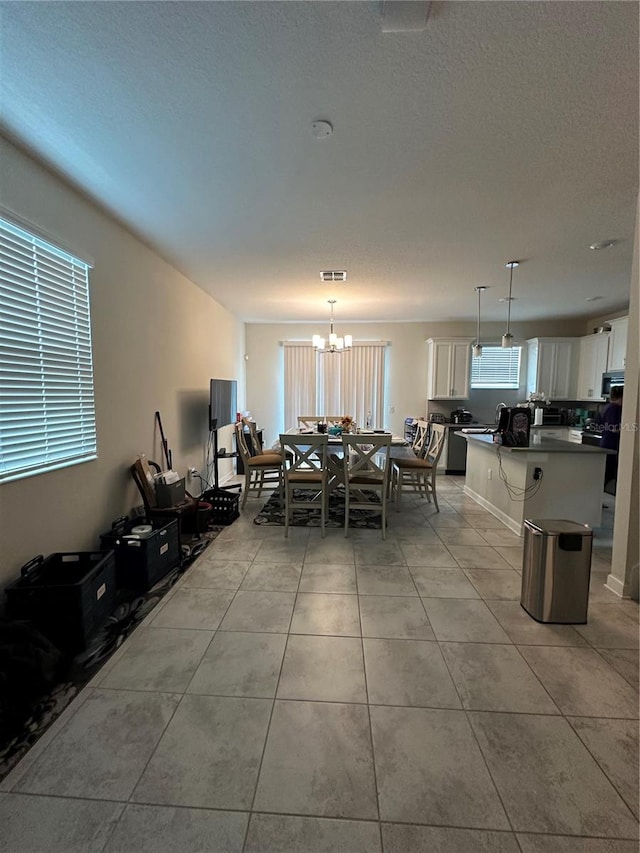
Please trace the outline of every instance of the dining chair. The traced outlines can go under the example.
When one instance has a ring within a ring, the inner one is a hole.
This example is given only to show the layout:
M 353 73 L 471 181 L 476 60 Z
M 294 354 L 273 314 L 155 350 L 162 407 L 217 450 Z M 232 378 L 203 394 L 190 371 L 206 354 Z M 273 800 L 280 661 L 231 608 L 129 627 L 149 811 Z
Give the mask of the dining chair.
M 322 416 L 298 416 L 298 430 L 311 430 L 316 432 L 319 423 L 324 423 L 325 421 Z
M 258 432 L 257 425 L 255 421 L 243 418 L 243 423 L 248 429 L 252 453 L 253 456 L 261 455 L 264 451 Z
M 328 503 L 328 485 L 329 475 L 327 460 L 328 434 L 300 435 L 280 434 L 281 456 L 284 483 L 285 503 L 285 537 L 288 537 L 288 530 L 293 510 L 297 508 L 309 510 L 320 507 L 321 521 L 321 536 L 324 537 Z M 308 492 L 312 490 L 317 494 L 304 498 L 296 497 L 296 492 L 301 491 Z
M 258 498 L 262 493 L 263 489 L 276 488 L 280 489 L 280 499 L 282 504 L 283 485 L 282 480 L 282 459 L 279 452 L 263 452 L 255 456 L 250 453 L 246 440 L 244 429 L 244 424 L 241 422 L 234 425 L 235 432 L 236 448 L 244 466 L 245 480 L 241 507 L 244 508 L 249 492 L 257 492 Z
M 349 518 L 351 509 L 360 509 L 379 512 L 381 516 L 382 538 L 386 540 L 386 512 L 389 488 L 391 435 L 369 434 L 342 434 L 345 499 L 345 538 L 349 532 Z M 367 492 L 378 492 L 378 500 L 372 500 Z
M 444 446 L 445 436 L 445 428 L 442 424 L 432 423 L 430 427 L 430 437 L 424 453 L 424 459 L 417 455 L 413 448 L 401 456 L 394 457 L 392 461 L 392 490 L 395 495 L 395 505 L 397 512 L 400 508 L 401 498 L 404 485 L 409 486 L 430 502 L 432 495 L 435 508 L 439 512 L 436 484 L 437 467 Z

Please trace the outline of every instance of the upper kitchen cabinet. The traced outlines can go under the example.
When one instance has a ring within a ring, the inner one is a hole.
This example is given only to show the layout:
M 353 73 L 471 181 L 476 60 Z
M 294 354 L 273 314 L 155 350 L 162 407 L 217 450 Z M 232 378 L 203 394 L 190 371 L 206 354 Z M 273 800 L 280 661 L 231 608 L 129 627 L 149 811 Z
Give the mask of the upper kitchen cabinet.
M 457 338 L 453 339 L 427 339 L 427 399 L 467 399 L 469 395 L 469 390 L 471 346 L 472 338 Z
M 618 370 L 625 370 L 626 356 L 628 321 L 629 319 L 628 316 L 616 319 L 607 322 L 611 329 L 609 336 L 609 343 L 607 367 L 607 371 Z
M 534 394 L 543 394 L 553 400 L 574 399 L 574 385 L 573 381 L 577 342 L 575 338 L 535 338 L 527 340 L 527 396 Z
M 592 400 L 597 401 L 602 401 L 601 393 L 602 375 L 607 369 L 609 346 L 609 332 L 594 334 L 580 338 L 580 344 L 579 373 L 576 399 L 582 401 Z

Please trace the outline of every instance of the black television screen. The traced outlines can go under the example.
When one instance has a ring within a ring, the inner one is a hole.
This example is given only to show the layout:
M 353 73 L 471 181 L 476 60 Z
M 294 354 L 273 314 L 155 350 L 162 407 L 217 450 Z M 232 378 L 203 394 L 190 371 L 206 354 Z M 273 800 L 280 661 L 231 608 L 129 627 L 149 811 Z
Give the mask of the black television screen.
M 237 410 L 237 380 L 210 379 L 210 429 L 213 430 L 235 423 Z

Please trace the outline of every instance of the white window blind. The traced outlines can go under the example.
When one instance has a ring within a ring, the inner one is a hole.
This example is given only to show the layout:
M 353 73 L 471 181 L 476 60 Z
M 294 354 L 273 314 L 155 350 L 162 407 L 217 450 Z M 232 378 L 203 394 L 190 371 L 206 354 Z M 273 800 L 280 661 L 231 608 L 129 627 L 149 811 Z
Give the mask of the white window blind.
M 11 223 L 0 218 L 0 482 L 14 479 L 97 458 L 90 315 L 87 264 Z
M 475 389 L 519 389 L 519 384 L 521 353 L 521 347 L 517 346 L 509 348 L 503 348 L 499 346 L 483 346 L 481 357 L 472 359 L 471 387 Z

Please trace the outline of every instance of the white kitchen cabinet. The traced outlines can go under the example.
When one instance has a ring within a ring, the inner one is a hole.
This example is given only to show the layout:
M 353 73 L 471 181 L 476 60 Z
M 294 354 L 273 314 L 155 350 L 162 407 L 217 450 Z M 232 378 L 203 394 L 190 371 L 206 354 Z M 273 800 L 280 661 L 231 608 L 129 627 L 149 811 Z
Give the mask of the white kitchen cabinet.
M 452 399 L 463 400 L 469 397 L 469 388 L 471 348 L 472 338 L 456 338 L 454 339 L 427 339 L 427 399 Z
M 609 347 L 609 332 L 598 334 L 594 334 L 580 338 L 580 352 L 578 385 L 576 399 L 582 401 L 599 401 L 603 399 L 601 395 L 602 374 L 606 372 Z
M 527 340 L 527 395 L 543 393 L 553 400 L 574 399 L 574 390 L 572 380 L 576 346 L 576 338 L 534 338 Z
M 628 316 L 608 321 L 611 328 L 609 335 L 609 345 L 607 367 L 607 371 L 618 370 L 624 370 L 626 362 L 627 334 L 628 328 Z

